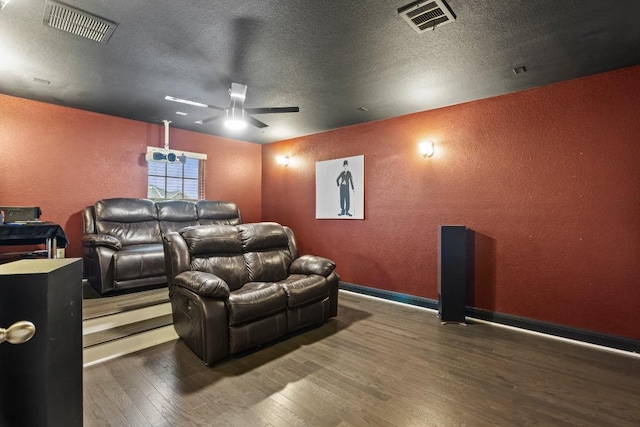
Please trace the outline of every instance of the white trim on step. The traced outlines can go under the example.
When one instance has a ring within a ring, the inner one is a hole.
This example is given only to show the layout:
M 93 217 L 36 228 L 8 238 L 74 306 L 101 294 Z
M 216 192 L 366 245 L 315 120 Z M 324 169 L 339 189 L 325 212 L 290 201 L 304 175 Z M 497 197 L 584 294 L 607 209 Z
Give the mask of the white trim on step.
M 173 325 L 168 325 L 163 327 L 111 341 L 84 349 L 83 354 L 83 366 L 86 367 L 99 363 L 156 345 L 173 340 L 178 338 Z
M 102 331 L 121 326 L 138 322 L 142 320 L 158 317 L 172 313 L 170 301 L 165 303 L 146 307 L 138 309 L 85 320 L 83 322 L 83 335 L 87 335 L 93 333 Z

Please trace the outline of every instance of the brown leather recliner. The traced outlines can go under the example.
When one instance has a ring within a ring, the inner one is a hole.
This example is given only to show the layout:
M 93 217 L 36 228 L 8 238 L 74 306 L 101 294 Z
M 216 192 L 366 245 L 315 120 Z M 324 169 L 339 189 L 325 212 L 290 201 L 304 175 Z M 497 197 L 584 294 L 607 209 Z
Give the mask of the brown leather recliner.
M 163 238 L 170 296 L 175 330 L 188 347 L 209 365 L 233 355 L 261 345 L 303 327 L 319 323 L 337 315 L 338 281 L 334 262 L 323 257 L 308 255 L 298 256 L 294 233 L 288 228 L 276 223 L 242 224 L 237 226 L 221 225 L 190 227 L 166 234 Z
M 194 202 L 180 200 L 155 202 L 149 199 L 127 198 L 113 198 L 101 200 L 83 210 L 83 258 L 84 274 L 92 288 L 102 295 L 153 287 L 164 286 L 167 282 L 162 237 L 166 233 L 189 226 L 209 224 L 241 224 L 240 212 L 233 202 L 202 200 Z

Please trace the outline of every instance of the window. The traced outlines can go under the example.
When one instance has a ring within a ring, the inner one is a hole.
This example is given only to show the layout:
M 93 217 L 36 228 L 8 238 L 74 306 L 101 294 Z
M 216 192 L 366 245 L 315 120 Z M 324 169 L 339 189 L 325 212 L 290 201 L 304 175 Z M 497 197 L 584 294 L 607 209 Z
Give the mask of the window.
M 196 200 L 204 198 L 204 160 L 197 158 L 190 157 L 187 155 L 184 162 L 180 161 L 171 162 L 165 161 L 156 161 L 148 159 L 148 198 L 158 200 Z

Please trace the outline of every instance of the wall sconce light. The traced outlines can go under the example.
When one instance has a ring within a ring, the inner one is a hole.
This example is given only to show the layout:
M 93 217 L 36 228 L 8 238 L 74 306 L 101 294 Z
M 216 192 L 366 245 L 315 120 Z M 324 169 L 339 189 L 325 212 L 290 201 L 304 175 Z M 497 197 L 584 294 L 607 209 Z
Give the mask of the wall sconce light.
M 419 145 L 419 149 L 420 153 L 425 159 L 433 156 L 435 152 L 435 149 L 434 144 L 432 140 L 426 140 L 428 141 L 421 142 Z
M 277 164 L 281 166 L 286 167 L 289 165 L 289 156 L 277 156 L 276 158 Z

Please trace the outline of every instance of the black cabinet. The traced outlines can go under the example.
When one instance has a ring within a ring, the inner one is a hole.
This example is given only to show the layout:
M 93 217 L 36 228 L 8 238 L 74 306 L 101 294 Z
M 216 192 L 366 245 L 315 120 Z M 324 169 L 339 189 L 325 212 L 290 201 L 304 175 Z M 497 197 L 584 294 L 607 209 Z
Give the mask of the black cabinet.
M 0 327 L 7 328 L 17 321 L 31 321 L 37 329 L 33 338 L 22 344 L 0 343 L 0 426 L 82 427 L 82 407 L 82 261 L 77 258 L 63 259 L 43 259 L 23 260 L 0 265 Z

